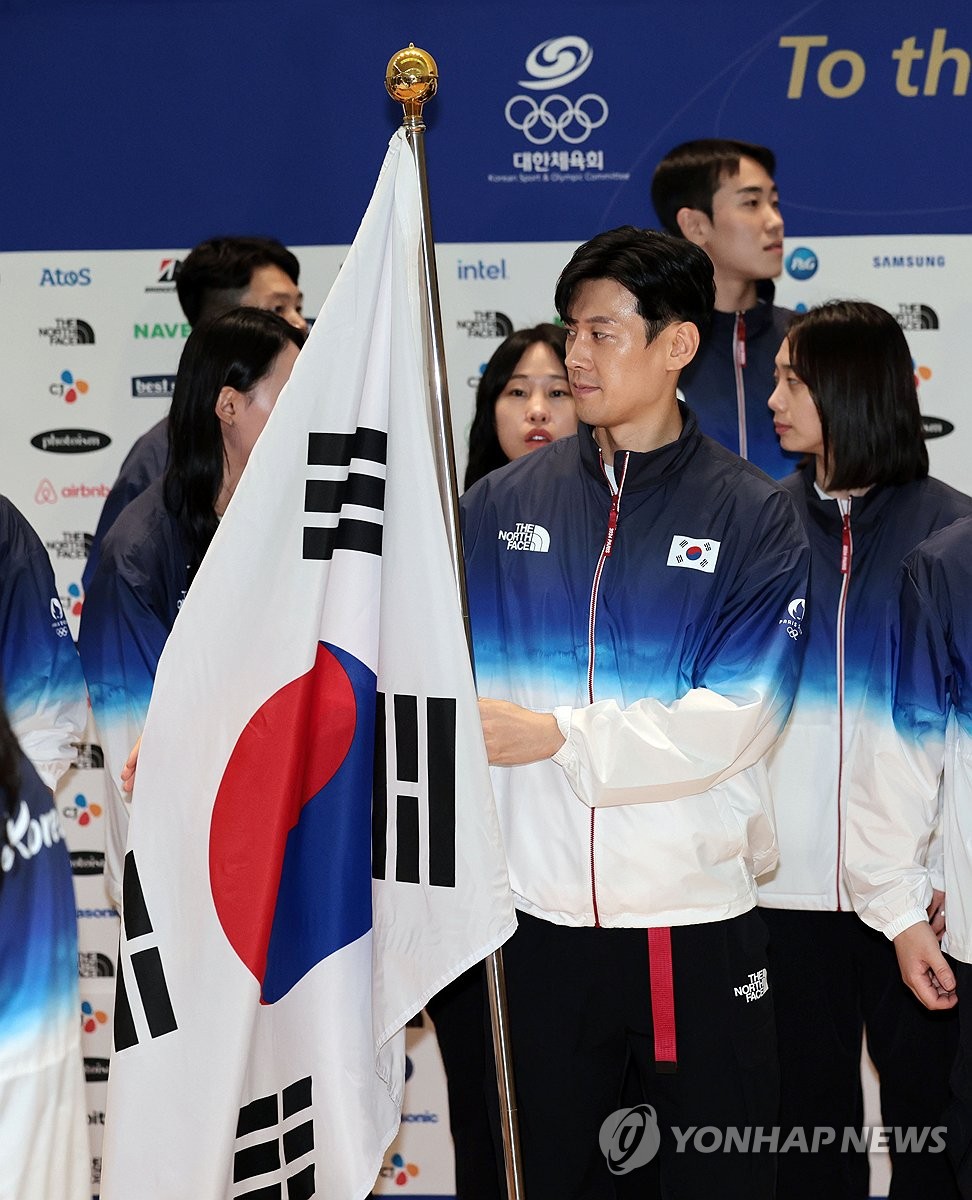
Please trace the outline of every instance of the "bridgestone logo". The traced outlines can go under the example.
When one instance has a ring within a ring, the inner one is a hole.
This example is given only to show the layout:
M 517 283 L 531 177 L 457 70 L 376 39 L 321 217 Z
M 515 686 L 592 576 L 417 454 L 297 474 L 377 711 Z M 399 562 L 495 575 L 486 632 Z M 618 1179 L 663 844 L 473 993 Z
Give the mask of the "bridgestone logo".
M 543 552 L 549 552 L 550 538 L 549 532 L 543 527 L 536 524 L 518 522 L 513 530 L 498 530 L 498 539 L 506 542 L 508 550 Z

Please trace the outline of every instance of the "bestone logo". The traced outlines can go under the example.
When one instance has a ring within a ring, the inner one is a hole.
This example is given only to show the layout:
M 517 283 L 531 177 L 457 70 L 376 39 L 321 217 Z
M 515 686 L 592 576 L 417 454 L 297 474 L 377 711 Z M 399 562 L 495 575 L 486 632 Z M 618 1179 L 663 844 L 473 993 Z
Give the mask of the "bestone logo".
M 171 399 L 174 393 L 176 375 L 150 375 L 148 376 L 132 377 L 132 396 L 136 398 Z
M 816 273 L 819 264 L 816 254 L 812 249 L 805 247 L 796 247 L 786 258 L 786 269 L 788 274 L 796 280 L 808 280 Z
M 556 137 L 571 145 L 583 143 L 595 129 L 600 128 L 607 120 L 609 109 L 604 97 L 592 92 L 584 93 L 575 101 L 553 89 L 566 87 L 586 72 L 593 60 L 593 49 L 583 37 L 568 35 L 549 39 L 534 47 L 526 58 L 525 67 L 528 78 L 518 80 L 519 86 L 532 92 L 552 92 L 538 103 L 533 95 L 519 94 L 512 97 L 505 106 L 505 119 L 511 127 L 522 132 L 527 141 L 536 146 L 546 145 Z

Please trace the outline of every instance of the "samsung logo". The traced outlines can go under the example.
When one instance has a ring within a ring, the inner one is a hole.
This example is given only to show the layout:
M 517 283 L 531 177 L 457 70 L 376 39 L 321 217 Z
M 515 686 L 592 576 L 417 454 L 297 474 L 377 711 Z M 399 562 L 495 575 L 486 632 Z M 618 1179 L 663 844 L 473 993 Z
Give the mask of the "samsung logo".
M 39 433 L 31 438 L 31 445 L 42 451 L 57 453 L 83 453 L 99 450 L 111 444 L 111 437 L 98 431 L 79 429 L 58 429 Z
M 947 265 L 945 255 L 874 255 L 872 261 L 874 269 L 889 268 L 943 268 Z

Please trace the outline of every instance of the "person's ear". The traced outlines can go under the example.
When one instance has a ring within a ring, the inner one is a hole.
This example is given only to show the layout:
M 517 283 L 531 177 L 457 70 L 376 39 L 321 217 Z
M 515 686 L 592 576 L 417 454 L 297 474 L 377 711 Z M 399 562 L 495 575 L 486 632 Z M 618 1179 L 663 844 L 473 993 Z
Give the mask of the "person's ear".
M 686 206 L 679 209 L 676 215 L 676 222 L 683 237 L 694 244 L 704 247 L 711 231 L 712 223 L 706 213 L 699 209 L 690 208 Z
M 700 335 L 698 327 L 692 322 L 683 321 L 673 327 L 669 351 L 667 367 L 668 371 L 680 371 L 690 363 L 697 353 L 700 342 Z
M 242 398 L 241 393 L 234 388 L 228 385 L 221 388 L 216 400 L 214 410 L 217 417 L 223 425 L 230 427 L 234 424 L 235 418 L 240 410 Z

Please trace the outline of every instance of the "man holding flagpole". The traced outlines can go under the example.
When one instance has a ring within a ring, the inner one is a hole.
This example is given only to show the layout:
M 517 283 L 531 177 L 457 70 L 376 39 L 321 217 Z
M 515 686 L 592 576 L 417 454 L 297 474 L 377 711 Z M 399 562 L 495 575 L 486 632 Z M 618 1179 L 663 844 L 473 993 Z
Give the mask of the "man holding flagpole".
M 417 166 L 401 130 L 393 137 L 371 203 L 334 287 L 257 444 L 164 648 L 142 739 L 124 875 L 124 908 L 103 1158 L 103 1200 L 272 1197 L 360 1200 L 369 1194 L 399 1124 L 404 1080 L 404 1024 L 438 989 L 503 943 L 515 924 L 431 447 L 419 277 L 421 223 Z
M 704 251 L 680 239 L 627 227 L 599 235 L 578 249 L 557 283 L 556 305 L 568 331 L 566 364 L 581 423 L 577 434 L 487 476 L 462 499 L 465 561 L 481 713 L 520 927 L 504 949 L 526 1194 L 532 1200 L 609 1200 L 618 1175 L 659 1155 L 664 1193 L 686 1200 L 771 1198 L 776 1165 L 769 1149 L 706 1155 L 678 1129 L 774 1126 L 778 1099 L 775 1037 L 765 929 L 756 910 L 756 876 L 774 864 L 776 848 L 761 759 L 783 728 L 799 673 L 808 561 L 806 538 L 787 496 L 761 472 L 701 434 L 693 414 L 675 397 L 679 373 L 693 358 L 714 301 L 712 266 Z M 614 1113 L 628 1055 L 637 1065 L 648 1108 Z

